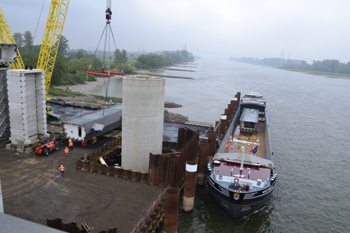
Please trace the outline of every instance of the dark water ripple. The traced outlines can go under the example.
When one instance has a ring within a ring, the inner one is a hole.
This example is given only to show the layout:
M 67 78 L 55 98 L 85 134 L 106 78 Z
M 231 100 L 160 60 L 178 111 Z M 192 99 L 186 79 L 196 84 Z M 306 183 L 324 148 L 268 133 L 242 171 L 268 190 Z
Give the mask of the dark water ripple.
M 217 120 L 237 91 L 244 93 L 251 91 L 257 91 L 264 95 L 267 100 L 272 141 L 275 158 L 275 163 L 278 170 L 278 185 L 267 205 L 260 211 L 246 218 L 234 222 L 228 218 L 212 203 L 208 193 L 207 187 L 196 187 L 195 208 L 192 214 L 180 212 L 177 232 L 350 232 L 350 226 L 347 222 L 350 218 L 350 186 L 349 152 L 350 144 L 350 80 L 317 76 L 227 61 L 223 61 L 200 59 L 190 68 L 195 71 L 185 73 L 194 80 L 166 79 L 166 100 L 181 104 L 184 107 L 170 110 L 188 116 L 190 120 L 195 120 L 213 123 Z M 122 82 L 112 84 L 109 93 L 113 96 L 120 96 Z M 184 72 L 166 70 L 163 75 L 183 76 Z

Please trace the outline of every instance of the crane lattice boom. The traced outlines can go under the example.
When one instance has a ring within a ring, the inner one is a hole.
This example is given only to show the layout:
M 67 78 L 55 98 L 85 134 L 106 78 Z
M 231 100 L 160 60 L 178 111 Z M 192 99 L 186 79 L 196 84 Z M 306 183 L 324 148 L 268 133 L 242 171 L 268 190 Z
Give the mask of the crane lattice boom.
M 47 21 L 43 38 L 40 51 L 37 65 L 37 69 L 43 69 L 45 72 L 45 86 L 46 96 L 47 96 L 50 85 L 52 75 L 59 45 L 60 40 L 70 0 L 52 0 Z
M 0 8 L 0 30 L 1 28 L 0 35 L 0 43 L 7 44 L 16 44 L 15 40 L 14 39 L 9 26 L 7 22 L 4 14 L 1 7 Z M 18 47 L 17 49 L 17 56 L 16 63 L 11 63 L 10 66 L 14 69 L 24 69 L 25 67 L 19 52 Z

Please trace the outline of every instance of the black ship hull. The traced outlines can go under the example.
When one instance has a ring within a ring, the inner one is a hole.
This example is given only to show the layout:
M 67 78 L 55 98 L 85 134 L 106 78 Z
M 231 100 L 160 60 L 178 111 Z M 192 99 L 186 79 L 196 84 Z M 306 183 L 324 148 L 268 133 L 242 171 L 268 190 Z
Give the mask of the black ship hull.
M 275 187 L 275 183 L 265 190 L 259 192 L 255 194 L 254 193 L 242 194 L 239 200 L 234 200 L 233 195 L 234 197 L 234 192 L 229 191 L 225 190 L 226 196 L 222 191 L 218 190 L 223 188 L 221 188 L 207 177 L 207 182 L 209 187 L 209 191 L 210 195 L 214 202 L 220 209 L 222 211 L 229 217 L 234 220 L 237 220 L 247 216 L 263 208 L 272 195 L 273 191 Z M 245 199 L 246 194 L 251 196 L 256 195 L 255 198 Z

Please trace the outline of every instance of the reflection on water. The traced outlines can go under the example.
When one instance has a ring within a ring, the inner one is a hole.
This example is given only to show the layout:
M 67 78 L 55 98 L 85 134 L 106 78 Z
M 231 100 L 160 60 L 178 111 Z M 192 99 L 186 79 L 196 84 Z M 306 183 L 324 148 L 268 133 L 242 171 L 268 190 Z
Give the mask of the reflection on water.
M 278 184 L 268 204 L 259 212 L 238 221 L 232 221 L 221 212 L 212 202 L 206 187 L 196 187 L 195 208 L 193 213 L 179 213 L 178 232 L 350 232 L 348 221 L 350 214 L 348 209 L 350 202 L 347 196 L 350 191 L 349 183 L 350 171 L 348 167 L 348 154 L 350 143 L 349 133 L 350 129 L 349 119 L 350 111 L 350 80 L 330 78 L 286 71 L 277 69 L 227 61 L 210 60 L 200 59 L 190 69 L 197 72 L 184 72 L 167 70 L 163 71 L 164 75 L 192 77 L 194 80 L 166 78 L 165 100 L 181 104 L 182 108 L 168 110 L 188 116 L 192 120 L 214 123 L 224 111 L 234 94 L 239 91 L 243 94 L 250 91 L 257 91 L 264 95 L 267 102 L 272 143 L 278 175 Z M 121 97 L 122 79 L 111 80 L 109 95 Z

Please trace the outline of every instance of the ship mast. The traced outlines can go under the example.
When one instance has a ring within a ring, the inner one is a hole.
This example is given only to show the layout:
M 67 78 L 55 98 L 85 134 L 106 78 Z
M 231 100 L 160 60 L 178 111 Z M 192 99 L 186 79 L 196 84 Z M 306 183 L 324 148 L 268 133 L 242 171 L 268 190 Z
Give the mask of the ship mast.
M 240 178 L 242 178 L 243 167 L 244 161 L 245 149 L 245 145 L 255 145 L 259 146 L 259 143 L 257 142 L 254 143 L 254 142 L 245 141 L 236 139 L 228 140 L 231 142 L 237 142 L 241 144 L 242 151 L 242 155 L 240 169 Z

